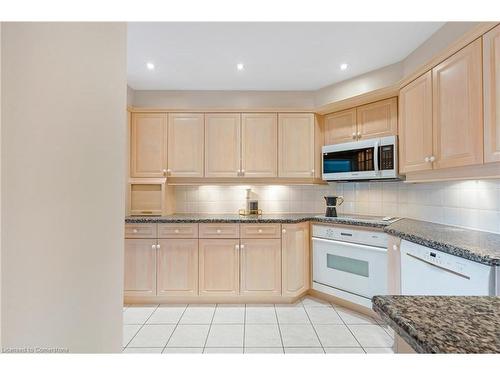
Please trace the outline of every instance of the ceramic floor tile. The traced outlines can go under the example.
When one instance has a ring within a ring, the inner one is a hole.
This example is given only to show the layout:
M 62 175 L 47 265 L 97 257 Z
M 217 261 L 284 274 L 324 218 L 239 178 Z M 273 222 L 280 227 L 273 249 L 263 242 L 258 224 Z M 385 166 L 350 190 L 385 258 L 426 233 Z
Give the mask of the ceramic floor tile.
M 335 309 L 344 322 L 348 325 L 351 324 L 377 324 L 375 320 L 371 317 L 351 310 L 341 307 L 335 307 Z
M 211 307 L 201 306 L 193 306 L 189 305 L 186 309 L 179 323 L 180 324 L 211 324 L 212 320 L 215 310 L 215 306 Z
M 369 354 L 394 354 L 394 352 L 392 348 L 391 347 L 383 348 L 377 348 L 365 347 L 364 350 Z
M 204 347 L 209 330 L 210 325 L 178 325 L 175 330 L 167 344 L 167 347 L 186 347 L 191 348 Z
M 328 302 L 314 297 L 308 296 L 307 296 L 302 299 L 302 303 L 306 308 L 309 307 L 331 307 L 331 304 Z
M 123 313 L 123 324 L 144 324 L 154 311 L 157 307 L 128 307 Z
M 299 301 L 293 303 L 283 304 L 275 304 L 275 307 L 278 308 L 292 308 L 303 307 L 302 301 L 299 300 Z
M 276 312 L 274 306 L 271 305 L 271 307 L 251 307 L 247 306 L 246 310 L 246 314 L 245 323 L 248 324 L 277 324 Z
M 377 325 L 349 325 L 349 328 L 352 332 L 356 338 L 363 347 L 391 347 L 393 343 L 393 339 L 389 335 L 383 328 Z
M 244 352 L 244 353 L 253 354 L 282 354 L 284 353 L 283 348 L 279 347 L 263 348 L 245 347 Z
M 245 317 L 245 307 L 225 306 L 217 306 L 213 320 L 212 324 L 243 324 Z
M 123 351 L 123 353 L 155 353 L 159 354 L 162 352 L 163 348 L 125 348 Z
M 172 306 L 165 307 L 159 306 L 155 311 L 148 320 L 146 324 L 177 324 L 179 321 L 186 308 L 187 307 L 170 307 Z
M 359 343 L 356 340 L 347 327 L 343 325 L 315 325 L 315 328 L 323 347 L 360 347 Z
M 280 324 L 280 329 L 284 347 L 322 347 L 315 332 L 311 325 L 298 325 L 300 324 L 286 325 Z
M 312 308 L 306 308 L 306 312 L 310 319 L 313 324 L 344 324 L 342 320 L 335 310 L 331 307 L 314 307 Z
M 245 347 L 282 347 L 282 344 L 279 330 L 277 325 L 259 325 L 245 325 Z
M 303 307 L 297 307 L 295 308 L 277 308 L 276 311 L 278 319 L 279 324 L 310 324 L 310 321 L 306 312 Z
M 203 353 L 208 354 L 243 354 L 243 348 L 241 347 L 222 347 L 212 348 L 206 347 Z
M 294 347 L 290 348 L 284 347 L 285 354 L 325 354 L 324 350 L 320 347 L 302 347 L 304 348 Z
M 206 347 L 243 347 L 244 325 L 232 325 L 213 325 L 211 326 L 206 344 Z
M 141 325 L 124 325 L 123 327 L 122 346 L 124 347 L 128 345 L 128 344 L 135 335 L 139 330 L 141 327 Z
M 175 347 L 168 347 L 164 349 L 163 353 L 166 354 L 199 354 L 203 353 L 203 347 L 195 348 L 191 348 L 187 347 L 183 348 Z
M 359 348 L 351 347 L 325 347 L 324 349 L 327 354 L 363 354 L 365 353 L 363 349 L 358 347 Z
M 136 336 L 132 339 L 128 345 L 128 347 L 159 347 L 163 348 L 166 344 L 172 333 L 174 331 L 175 325 L 144 325 L 139 331 Z

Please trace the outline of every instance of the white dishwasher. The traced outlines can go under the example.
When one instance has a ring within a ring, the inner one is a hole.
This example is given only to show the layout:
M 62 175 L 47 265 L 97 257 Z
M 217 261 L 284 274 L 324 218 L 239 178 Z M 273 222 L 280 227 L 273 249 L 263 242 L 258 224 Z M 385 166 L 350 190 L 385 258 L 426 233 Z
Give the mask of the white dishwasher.
M 471 295 L 482 296 L 495 295 L 495 267 L 486 265 L 422 246 L 408 241 L 403 240 L 400 247 L 401 255 L 401 294 L 406 295 L 459 295 L 464 296 Z

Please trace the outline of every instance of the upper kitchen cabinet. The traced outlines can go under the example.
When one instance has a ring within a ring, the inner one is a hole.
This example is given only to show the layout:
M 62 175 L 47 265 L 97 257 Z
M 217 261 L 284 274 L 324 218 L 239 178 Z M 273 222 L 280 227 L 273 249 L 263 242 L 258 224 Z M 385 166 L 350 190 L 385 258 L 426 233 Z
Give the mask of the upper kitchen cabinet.
M 203 167 L 204 153 L 204 114 L 188 113 L 170 113 L 168 116 L 168 161 L 167 176 L 172 177 L 203 177 L 204 165 Z
M 315 144 L 314 131 L 315 123 L 314 114 L 308 113 L 293 113 L 288 114 L 278 114 L 278 176 L 289 178 L 311 178 L 315 176 L 315 172 L 314 168 L 315 162 Z
M 205 177 L 237 177 L 241 175 L 240 151 L 241 147 L 241 115 L 238 113 L 229 113 L 215 114 L 205 114 Z
M 497 26 L 483 36 L 483 67 L 484 89 L 484 162 L 495 162 L 500 161 L 500 26 Z
M 429 71 L 406 86 L 401 89 L 399 99 L 399 167 L 400 173 L 433 169 L 429 159 L 433 152 L 432 147 L 432 139 L 433 135 L 432 124 L 432 73 Z
M 356 112 L 356 108 L 346 110 L 326 115 L 324 119 L 324 144 L 328 145 L 353 141 L 357 138 Z
M 482 96 L 482 55 L 481 38 L 473 42 L 444 61 L 432 70 L 433 88 L 433 121 L 434 139 L 432 160 L 435 168 L 445 168 L 479 164 L 483 163 L 483 119 Z
M 133 113 L 131 117 L 130 140 L 131 149 L 130 166 L 130 173 L 131 177 L 163 177 L 166 172 L 167 166 L 167 121 L 166 114 L 162 113 Z
M 241 118 L 242 123 L 241 132 L 242 136 L 241 141 L 241 175 L 247 177 L 258 177 L 263 178 L 272 177 L 277 177 L 277 165 L 278 153 L 277 149 L 278 139 L 278 122 L 276 113 L 242 113 Z
M 357 139 L 361 139 L 383 137 L 393 135 L 397 133 L 397 98 L 390 98 L 358 107 L 356 116 L 357 122 Z

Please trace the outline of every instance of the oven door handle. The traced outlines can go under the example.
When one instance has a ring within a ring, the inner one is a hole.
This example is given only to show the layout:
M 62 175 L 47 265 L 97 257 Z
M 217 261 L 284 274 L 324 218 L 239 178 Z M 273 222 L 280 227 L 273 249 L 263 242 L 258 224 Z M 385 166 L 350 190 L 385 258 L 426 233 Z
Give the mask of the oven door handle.
M 356 243 L 342 241 L 325 239 L 321 238 L 313 237 L 313 242 L 315 241 L 327 244 L 341 244 L 345 246 L 349 246 L 359 248 L 363 248 L 363 249 L 375 252 L 387 253 L 387 248 L 383 248 L 367 245 Z

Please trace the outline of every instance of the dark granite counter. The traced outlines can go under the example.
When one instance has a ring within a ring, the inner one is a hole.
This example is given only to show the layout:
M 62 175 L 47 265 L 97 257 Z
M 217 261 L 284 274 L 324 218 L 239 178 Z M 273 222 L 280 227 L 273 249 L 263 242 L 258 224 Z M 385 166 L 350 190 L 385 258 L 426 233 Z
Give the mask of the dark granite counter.
M 409 241 L 483 264 L 500 266 L 500 234 L 479 231 L 428 222 L 409 219 L 402 219 L 384 228 L 385 232 Z
M 381 220 L 383 217 L 359 215 L 343 215 L 333 218 L 323 216 L 319 214 L 277 214 L 253 216 L 243 216 L 231 214 L 176 214 L 165 216 L 129 216 L 125 218 L 125 223 L 296 223 L 308 221 L 319 223 L 326 223 L 354 225 L 368 227 L 383 228 L 390 224 L 390 222 Z
M 500 353 L 500 297 L 450 296 L 374 296 L 373 301 L 373 308 L 396 332 L 400 336 L 418 353 Z

